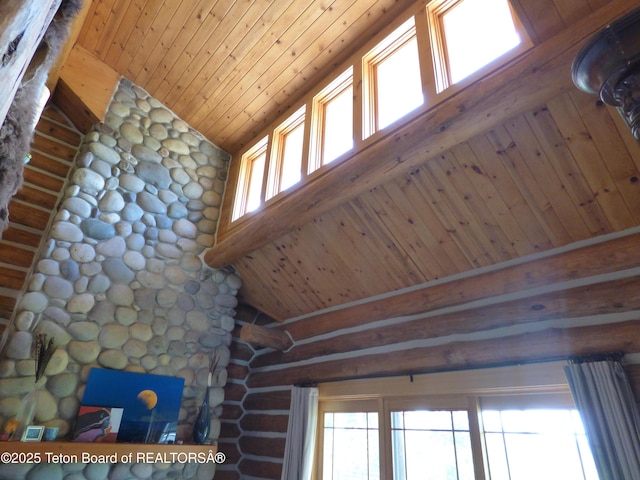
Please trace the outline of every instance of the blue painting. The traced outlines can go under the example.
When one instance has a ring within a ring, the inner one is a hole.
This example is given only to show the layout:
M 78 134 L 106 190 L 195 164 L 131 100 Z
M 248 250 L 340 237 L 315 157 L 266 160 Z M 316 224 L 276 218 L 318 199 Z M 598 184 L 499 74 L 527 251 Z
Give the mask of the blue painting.
M 122 408 L 122 415 L 116 441 L 126 443 L 174 443 L 178 418 L 184 385 L 184 379 L 180 378 L 96 368 L 92 368 L 89 374 L 82 402 L 83 406 L 100 406 L 110 408 Z

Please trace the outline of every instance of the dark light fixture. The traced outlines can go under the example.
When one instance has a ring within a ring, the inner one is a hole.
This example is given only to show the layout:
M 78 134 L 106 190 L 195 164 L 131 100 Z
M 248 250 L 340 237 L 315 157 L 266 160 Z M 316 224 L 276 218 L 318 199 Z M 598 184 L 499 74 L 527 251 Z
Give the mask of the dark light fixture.
M 640 8 L 613 22 L 600 31 L 584 46 L 575 59 L 572 66 L 572 78 L 575 85 L 584 92 L 598 94 L 603 102 L 616 107 L 626 122 L 635 138 L 640 142 Z

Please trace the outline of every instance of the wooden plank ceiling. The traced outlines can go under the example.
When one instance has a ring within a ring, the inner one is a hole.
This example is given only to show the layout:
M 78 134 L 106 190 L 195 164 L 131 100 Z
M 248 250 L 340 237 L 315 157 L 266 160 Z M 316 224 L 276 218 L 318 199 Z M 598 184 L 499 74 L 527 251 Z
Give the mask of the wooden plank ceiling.
M 542 99 L 536 108 L 494 125 L 487 121 L 487 130 L 424 162 L 417 168 L 377 186 L 236 261 L 234 265 L 243 279 L 241 299 L 277 319 L 286 319 L 465 272 L 640 225 L 640 149 L 616 112 L 593 97 L 570 89 L 553 98 Z M 411 2 L 390 0 L 342 2 L 302 0 L 287 1 L 225 1 L 95 0 L 78 39 L 82 46 L 159 99 L 206 136 L 230 152 L 235 152 L 340 62 Z M 603 0 L 513 0 L 535 44 L 541 44 L 610 2 Z
M 342 1 L 326 0 L 93 0 L 78 39 L 80 45 L 124 76 L 144 88 L 208 138 L 232 154 L 251 139 L 358 47 L 409 5 L 413 0 Z

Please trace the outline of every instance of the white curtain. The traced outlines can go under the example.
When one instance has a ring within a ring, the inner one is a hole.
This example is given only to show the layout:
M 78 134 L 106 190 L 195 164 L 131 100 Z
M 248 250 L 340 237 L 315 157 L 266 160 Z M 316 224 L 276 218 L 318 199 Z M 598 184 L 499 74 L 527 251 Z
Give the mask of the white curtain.
M 573 397 L 584 424 L 587 437 L 596 465 L 601 480 L 619 480 L 640 479 L 640 415 L 628 380 L 620 362 L 611 360 L 583 362 L 574 361 L 564 369 Z
M 288 424 L 284 459 L 281 480 L 310 480 L 312 471 L 318 410 L 318 389 L 311 387 L 301 387 L 293 386 L 291 393 L 291 404 Z

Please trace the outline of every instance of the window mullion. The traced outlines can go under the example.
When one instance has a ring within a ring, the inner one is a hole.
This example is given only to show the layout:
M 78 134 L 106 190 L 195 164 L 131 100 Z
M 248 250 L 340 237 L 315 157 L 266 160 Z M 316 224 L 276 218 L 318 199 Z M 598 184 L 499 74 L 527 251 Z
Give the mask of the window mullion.
M 313 121 L 313 100 L 311 97 L 307 102 L 305 110 L 304 120 L 303 148 L 302 146 L 301 176 L 301 183 L 305 183 L 309 170 L 310 148 L 311 142 L 311 133 Z
M 270 135 L 267 143 L 265 156 L 265 165 L 261 193 L 261 203 L 265 203 L 267 198 L 267 194 L 270 178 L 269 172 L 271 172 L 271 163 L 275 161 L 276 163 L 279 159 L 274 159 L 272 154 L 273 148 L 273 144 L 275 135 Z
M 478 480 L 484 480 L 489 477 L 487 467 L 486 451 L 482 426 L 480 402 L 478 396 L 468 397 L 469 407 L 469 424 L 475 479 Z
M 361 58 L 359 65 L 353 65 L 352 71 L 353 113 L 353 128 L 354 150 L 359 150 L 365 137 L 365 131 L 363 123 L 364 106 L 367 100 L 363 98 L 365 94 L 365 89 L 363 89 L 363 62 Z
M 417 37 L 419 64 L 421 75 L 423 93 L 425 100 L 425 107 L 431 105 L 434 99 L 437 94 L 435 73 L 436 69 L 433 61 L 428 19 L 426 12 L 422 11 L 420 14 L 415 15 L 416 39 Z
M 378 405 L 379 429 L 379 446 L 380 450 L 379 454 L 380 464 L 380 478 L 391 479 L 393 478 L 393 461 L 391 448 L 392 444 L 391 432 L 390 409 L 387 401 L 382 398 L 378 398 Z

